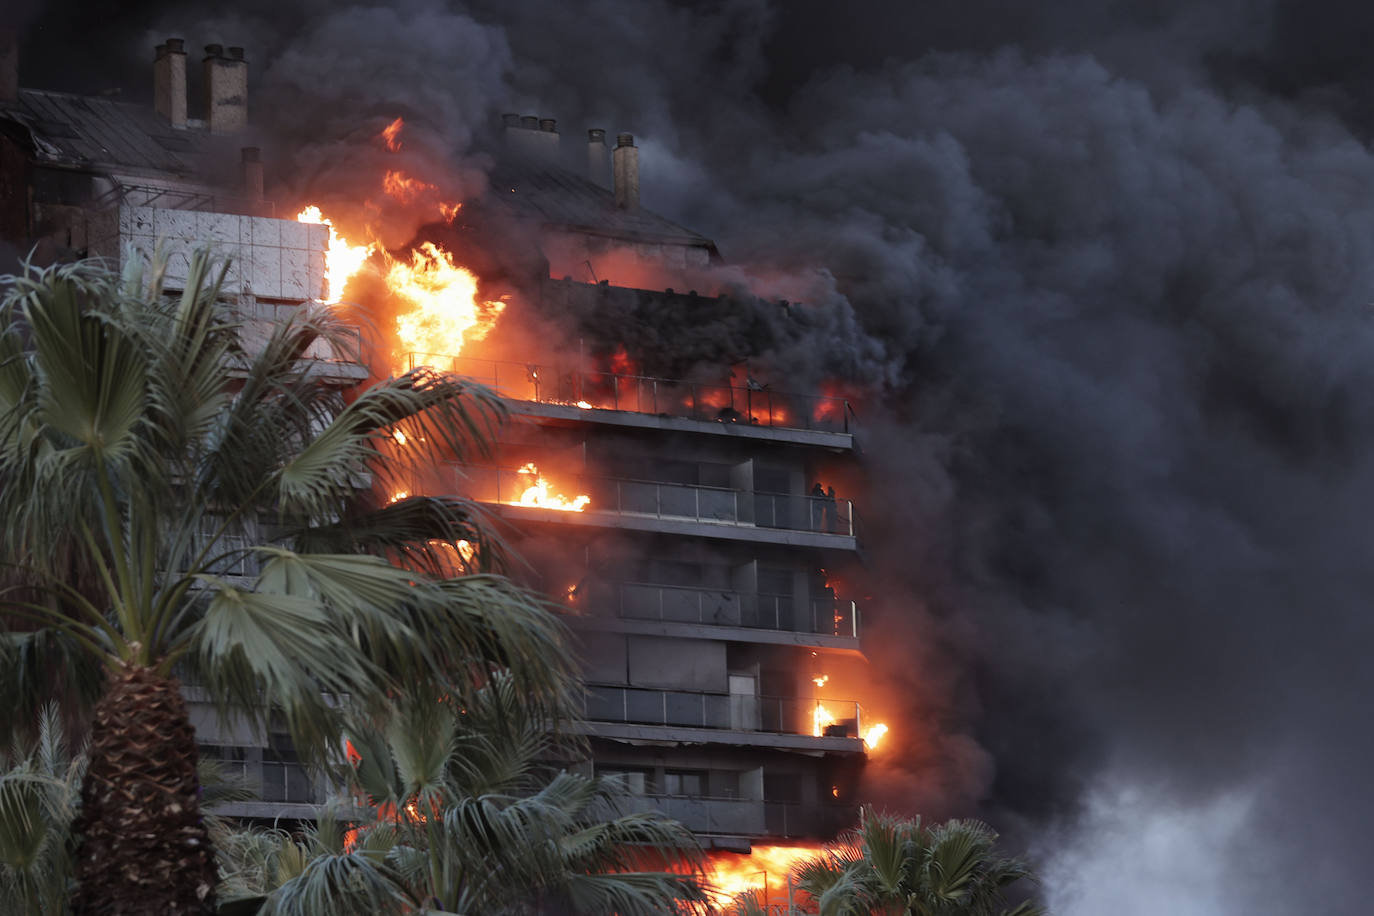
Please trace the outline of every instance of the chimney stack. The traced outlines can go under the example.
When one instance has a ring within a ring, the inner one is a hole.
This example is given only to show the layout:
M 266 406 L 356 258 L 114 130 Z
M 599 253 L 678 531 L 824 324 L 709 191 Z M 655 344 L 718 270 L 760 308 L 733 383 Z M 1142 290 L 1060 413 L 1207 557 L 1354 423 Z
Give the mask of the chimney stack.
M 156 112 L 166 120 L 174 129 L 185 129 L 187 119 L 187 95 L 186 56 L 183 39 L 172 38 L 156 47 L 154 67 L 154 104 Z
M 242 147 L 241 152 L 242 180 L 245 196 L 252 201 L 261 201 L 264 196 L 264 170 L 259 147 Z
M 509 149 L 523 156 L 550 162 L 558 162 L 561 138 L 557 130 L 556 119 L 542 118 L 532 115 L 519 116 L 513 113 L 502 114 L 503 131 L 505 143 Z
M 559 159 L 561 139 L 556 127 L 556 120 L 551 118 L 544 118 L 539 120 L 539 133 L 537 138 L 538 156 L 548 162 L 557 163 Z
M 606 179 L 606 146 L 604 129 L 588 129 L 588 178 L 594 183 L 600 186 L 604 186 Z
M 0 102 L 17 100 L 19 86 L 18 75 L 19 58 L 17 33 L 10 29 L 0 29 Z
M 203 66 L 206 106 L 206 121 L 210 134 L 227 134 L 242 131 L 247 127 L 247 65 L 242 47 L 230 47 L 227 56 L 222 45 L 206 45 Z
M 627 211 L 636 211 L 639 205 L 639 180 L 638 153 L 632 134 L 622 133 L 617 136 L 617 144 L 612 154 L 612 160 L 616 206 Z

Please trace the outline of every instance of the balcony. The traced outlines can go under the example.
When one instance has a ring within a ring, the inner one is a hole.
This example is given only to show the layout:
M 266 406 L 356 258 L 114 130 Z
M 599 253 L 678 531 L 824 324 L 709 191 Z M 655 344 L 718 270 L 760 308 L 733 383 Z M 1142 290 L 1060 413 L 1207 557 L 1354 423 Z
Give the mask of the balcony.
M 602 608 L 608 608 L 621 618 L 627 619 L 798 632 L 857 639 L 859 628 L 858 608 L 854 602 L 826 599 L 799 602 L 787 597 L 742 593 L 734 591 L 621 582 L 590 586 L 585 603 L 593 613 Z
M 430 353 L 411 353 L 406 355 L 409 368 L 423 365 L 464 375 L 489 387 L 508 399 L 593 410 L 620 411 L 750 427 L 852 434 L 855 414 L 846 399 L 776 391 L 755 386 L 709 385 L 679 380 L 625 374 L 587 371 L 570 364 L 536 364 L 485 360 Z
M 798 736 L 814 739 L 861 739 L 861 710 L 856 701 L 791 697 L 764 697 L 745 694 L 722 694 L 610 686 L 588 685 L 584 712 L 589 721 Z M 831 723 L 818 728 L 818 723 Z
M 837 803 L 807 804 L 732 798 L 659 795 L 634 795 L 624 807 L 634 812 L 658 811 L 672 818 L 697 834 L 738 835 L 754 838 L 807 837 L 832 837 L 857 822 L 857 806 Z
M 725 488 L 613 478 L 581 474 L 554 474 L 550 489 L 570 500 L 579 495 L 589 496 L 585 511 L 564 512 L 570 522 L 605 524 L 609 515 L 621 520 L 662 520 L 738 529 L 793 531 L 814 535 L 817 547 L 855 536 L 856 520 L 854 507 L 850 499 L 828 499 L 800 495 L 759 493 Z M 529 495 L 534 482 L 530 475 L 518 469 L 462 467 L 459 489 L 477 501 L 539 509 L 539 501 Z M 655 526 L 636 525 L 647 530 L 658 530 Z

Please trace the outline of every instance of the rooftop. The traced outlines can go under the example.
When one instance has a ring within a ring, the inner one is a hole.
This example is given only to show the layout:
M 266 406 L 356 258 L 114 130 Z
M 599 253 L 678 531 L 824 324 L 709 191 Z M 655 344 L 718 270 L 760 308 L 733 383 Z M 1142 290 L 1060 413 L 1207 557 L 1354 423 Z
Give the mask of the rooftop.
M 202 155 L 213 138 L 197 131 L 172 129 L 150 106 L 119 101 L 109 98 L 21 88 L 15 101 L 0 103 L 0 119 L 15 123 L 27 133 L 38 161 L 62 167 L 120 171 L 134 174 L 195 179 L 202 170 Z

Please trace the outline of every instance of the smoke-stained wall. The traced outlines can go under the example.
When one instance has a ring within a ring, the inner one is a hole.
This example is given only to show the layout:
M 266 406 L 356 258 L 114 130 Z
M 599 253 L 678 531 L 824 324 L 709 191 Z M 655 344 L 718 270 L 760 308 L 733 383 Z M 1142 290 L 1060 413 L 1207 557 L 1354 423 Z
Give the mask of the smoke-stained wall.
M 895 695 L 908 696 L 908 717 L 894 734 L 905 765 L 869 775 L 887 803 L 944 814 L 980 811 L 1040 850 L 1051 902 L 1063 913 L 1363 912 L 1363 854 L 1374 801 L 1364 784 L 1374 753 L 1366 720 L 1371 467 L 1371 265 L 1374 261 L 1374 159 L 1366 143 L 1368 15 L 1349 5 L 1250 2 L 1154 5 L 1148 15 L 1119 4 L 1058 3 L 1012 12 L 980 2 L 875 10 L 844 21 L 812 4 L 613 2 L 590 9 L 523 2 L 447 7 L 423 0 L 388 8 L 306 2 L 269 15 L 147 7 L 150 33 L 58 75 L 74 84 L 176 32 L 247 46 L 278 194 L 359 195 L 355 176 L 379 169 L 366 140 L 399 113 L 408 117 L 410 169 L 467 191 L 483 184 L 478 134 L 499 109 L 556 111 L 563 123 L 633 128 L 641 150 L 643 202 L 715 238 L 739 277 L 770 296 L 719 319 L 729 349 L 806 377 L 837 374 L 869 388 L 863 440 L 871 491 L 860 501 L 881 612 L 870 615 L 867 646 Z M 57 5 L 30 14 L 42 49 L 83 20 Z M 772 324 L 778 294 L 798 303 L 806 332 L 740 340 Z M 44 54 L 24 70 L 42 85 Z

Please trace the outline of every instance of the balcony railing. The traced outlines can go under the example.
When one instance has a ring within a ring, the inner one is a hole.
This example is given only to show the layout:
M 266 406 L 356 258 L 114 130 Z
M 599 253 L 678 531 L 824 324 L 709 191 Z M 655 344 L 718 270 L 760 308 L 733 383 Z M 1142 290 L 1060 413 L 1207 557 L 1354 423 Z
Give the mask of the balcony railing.
M 514 363 L 428 353 L 408 353 L 409 368 L 425 365 L 471 377 L 509 398 L 551 404 L 624 411 L 748 425 L 851 433 L 855 414 L 846 399 L 782 392 L 756 386 L 710 385 L 678 380 L 625 374 L 585 371 L 571 365 Z
M 785 529 L 855 536 L 855 516 L 852 501 L 785 494 L 756 493 L 726 488 L 569 474 L 550 475 L 551 488 L 571 500 L 579 494 L 591 497 L 586 508 L 629 516 L 684 520 L 749 527 Z M 460 488 L 475 500 L 516 505 L 538 505 L 521 499 L 534 483 L 530 476 L 512 468 L 461 468 Z
M 822 723 L 820 736 L 858 738 L 861 734 L 860 707 L 855 701 L 845 700 L 766 697 L 743 694 L 722 694 L 589 685 L 586 694 L 585 712 L 588 719 L 594 721 L 798 735 L 817 737 L 817 722 Z
M 858 813 L 856 805 L 833 802 L 814 804 L 716 797 L 647 794 L 630 797 L 621 807 L 636 812 L 658 810 L 697 833 L 779 837 L 800 836 L 828 838 L 856 824 Z
M 594 585 L 587 590 L 587 602 L 594 614 L 601 602 L 608 602 L 617 615 L 623 618 L 800 632 L 857 638 L 859 623 L 858 610 L 854 602 L 831 599 L 815 599 L 806 604 L 787 597 L 744 593 L 732 591 L 623 582 Z

